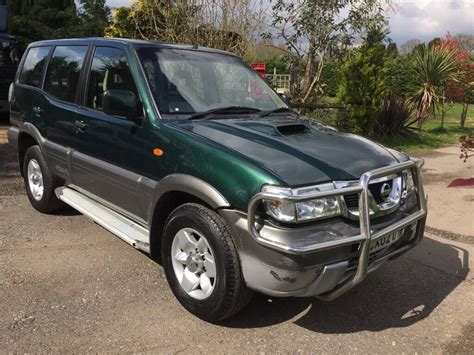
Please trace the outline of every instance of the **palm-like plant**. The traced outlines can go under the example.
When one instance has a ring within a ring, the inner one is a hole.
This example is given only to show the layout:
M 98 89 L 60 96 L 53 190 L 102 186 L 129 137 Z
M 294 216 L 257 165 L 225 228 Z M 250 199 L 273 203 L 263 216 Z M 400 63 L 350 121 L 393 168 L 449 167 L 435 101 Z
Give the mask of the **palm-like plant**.
M 439 45 L 432 45 L 430 46 L 421 46 L 412 54 L 411 63 L 412 70 L 414 71 L 418 87 L 414 93 L 410 96 L 410 102 L 416 107 L 417 113 L 417 125 L 419 129 L 436 107 L 442 97 L 442 89 L 448 81 L 459 81 L 463 73 L 460 59 L 452 49 Z

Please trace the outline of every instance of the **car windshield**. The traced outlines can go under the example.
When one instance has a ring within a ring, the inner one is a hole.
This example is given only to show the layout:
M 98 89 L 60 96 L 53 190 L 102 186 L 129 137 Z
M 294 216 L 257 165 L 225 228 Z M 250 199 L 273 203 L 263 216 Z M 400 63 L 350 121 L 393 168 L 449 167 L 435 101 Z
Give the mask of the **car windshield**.
M 260 76 L 240 59 L 230 55 L 194 50 L 163 48 L 148 48 L 137 49 L 138 55 L 142 63 L 160 113 L 166 117 L 181 115 L 190 115 L 228 107 L 254 109 L 264 111 L 271 111 L 287 107 L 283 100 L 271 89 Z

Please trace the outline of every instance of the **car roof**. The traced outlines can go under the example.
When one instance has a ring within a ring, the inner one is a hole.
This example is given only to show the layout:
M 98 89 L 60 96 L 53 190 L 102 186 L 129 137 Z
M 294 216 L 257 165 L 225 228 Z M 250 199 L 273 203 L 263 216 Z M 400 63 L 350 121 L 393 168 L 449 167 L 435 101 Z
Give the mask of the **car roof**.
M 136 39 L 118 38 L 90 37 L 92 38 L 82 38 L 60 39 L 46 40 L 34 42 L 29 45 L 29 47 L 45 46 L 72 45 L 92 45 L 90 44 L 99 45 L 116 45 L 120 47 L 124 47 L 129 46 L 137 48 L 149 47 L 179 49 L 202 51 L 211 53 L 235 56 L 235 54 L 222 50 L 204 47 L 198 47 L 191 45 L 179 44 L 175 44 L 153 41 L 148 41 Z

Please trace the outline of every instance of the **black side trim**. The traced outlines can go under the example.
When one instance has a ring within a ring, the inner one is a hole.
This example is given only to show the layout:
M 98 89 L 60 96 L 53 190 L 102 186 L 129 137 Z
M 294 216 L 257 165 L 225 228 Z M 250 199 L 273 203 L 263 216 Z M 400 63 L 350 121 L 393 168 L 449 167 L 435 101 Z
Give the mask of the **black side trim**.
M 20 131 L 19 130 L 17 127 L 9 127 L 7 133 L 8 140 L 8 144 L 12 147 L 18 152 L 18 144 Z

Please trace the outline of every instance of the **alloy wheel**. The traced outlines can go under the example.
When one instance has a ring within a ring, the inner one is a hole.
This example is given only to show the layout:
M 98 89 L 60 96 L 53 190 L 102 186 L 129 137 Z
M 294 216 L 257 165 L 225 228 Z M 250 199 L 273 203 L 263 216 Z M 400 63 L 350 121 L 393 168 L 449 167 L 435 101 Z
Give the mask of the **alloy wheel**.
M 42 199 L 44 191 L 43 176 L 40 165 L 36 159 L 31 159 L 28 163 L 27 173 L 28 179 L 28 183 L 31 194 L 36 201 L 40 201 Z
M 202 300 L 208 298 L 213 292 L 216 282 L 217 273 L 215 263 L 214 254 L 207 239 L 199 232 L 191 228 L 183 228 L 177 232 L 173 239 L 171 250 L 171 256 L 174 273 L 182 289 L 190 296 L 195 299 Z

